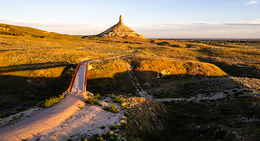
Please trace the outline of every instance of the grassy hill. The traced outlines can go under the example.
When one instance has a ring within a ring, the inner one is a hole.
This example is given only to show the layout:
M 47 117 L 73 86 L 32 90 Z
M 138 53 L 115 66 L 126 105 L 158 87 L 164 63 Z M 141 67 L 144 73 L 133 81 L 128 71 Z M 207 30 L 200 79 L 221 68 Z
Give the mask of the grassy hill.
M 73 37 L 71 36 L 65 35 L 52 32 L 49 32 L 33 28 L 29 27 L 17 26 L 13 25 L 3 24 L 0 23 L 0 34 L 3 35 L 21 36 L 25 36 L 37 38 L 61 38 L 65 36 L 66 37 Z
M 141 87 L 155 98 L 184 97 L 189 97 L 192 95 L 185 93 L 188 87 L 195 86 L 190 91 L 198 89 L 202 89 L 199 83 L 203 84 L 204 80 L 215 82 L 215 80 L 221 79 L 230 76 L 260 78 L 260 45 L 258 41 L 239 42 L 192 40 L 168 40 L 146 39 L 124 38 L 118 37 L 78 36 L 74 36 L 52 33 L 28 27 L 24 27 L 0 24 L 0 118 L 1 118 L 33 106 L 42 101 L 50 97 L 59 95 L 67 89 L 77 64 L 82 61 L 107 57 L 131 53 L 141 49 L 142 51 L 129 58 L 120 58 L 98 62 L 91 64 L 94 69 L 89 72 L 87 89 L 94 93 L 124 95 L 129 97 L 134 96 L 139 96 L 132 77 L 135 76 Z M 181 134 L 189 131 L 193 132 L 192 136 L 195 136 L 195 127 L 191 122 L 187 127 L 176 123 L 182 119 L 180 115 L 176 115 L 180 120 L 170 120 L 175 113 L 185 114 L 185 112 L 192 115 L 192 111 L 178 111 L 178 108 L 171 108 L 176 105 L 179 106 L 189 107 L 197 104 L 173 103 L 164 103 L 169 109 L 170 119 L 163 119 L 175 126 L 176 124 L 182 127 Z M 168 131 L 178 133 L 176 128 L 167 127 Z M 136 137 L 146 138 L 145 134 L 135 133 Z M 127 62 L 132 66 L 133 72 L 130 73 L 127 67 Z M 135 129 L 134 122 L 131 122 L 131 128 Z M 236 105 L 228 105 L 231 110 Z M 209 106 L 204 103 L 198 106 Z M 250 104 L 250 98 L 245 105 Z M 193 110 L 198 111 L 197 106 Z M 213 109 L 218 107 L 213 105 Z M 214 126 L 214 129 L 220 127 Z M 187 128 L 192 127 L 192 130 Z M 204 139 L 210 139 L 206 137 Z

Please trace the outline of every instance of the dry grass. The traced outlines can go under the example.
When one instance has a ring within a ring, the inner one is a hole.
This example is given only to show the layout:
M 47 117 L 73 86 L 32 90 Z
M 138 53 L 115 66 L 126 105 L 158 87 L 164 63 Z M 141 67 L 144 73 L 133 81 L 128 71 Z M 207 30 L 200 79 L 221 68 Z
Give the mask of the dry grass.
M 124 136 L 126 136 L 128 140 L 137 140 L 138 138 L 144 140 L 163 140 L 163 138 L 162 134 L 164 133 L 164 129 L 163 127 L 161 118 L 165 116 L 167 112 L 166 108 L 162 103 L 145 99 L 146 98 L 130 97 L 132 98 L 128 98 L 125 102 L 121 103 L 127 106 L 125 107 L 130 107 L 126 110 L 125 114 L 128 118 L 127 125 L 127 129 L 123 130 Z
M 43 107 L 47 108 L 52 106 L 56 104 L 61 101 L 64 97 L 64 95 L 58 95 L 60 96 L 56 96 L 49 98 L 51 99 L 46 99 L 44 103 L 42 104 L 42 108 Z
M 148 71 L 160 73 L 163 75 L 167 76 L 168 75 L 194 75 L 213 76 L 223 76 L 228 75 L 216 66 L 212 64 L 193 61 L 177 61 L 170 59 L 172 60 L 144 60 L 135 65 L 137 66 L 135 70 L 138 71 Z
M 250 66 L 255 66 L 259 61 L 259 43 L 249 44 L 242 44 L 223 42 L 225 43 L 214 43 L 206 41 L 170 40 L 152 40 L 146 39 L 144 40 L 131 38 L 107 37 L 102 37 L 92 36 L 83 38 L 80 36 L 73 36 L 51 33 L 31 28 L 13 26 L 0 24 L 0 78 L 1 76 L 0 89 L 1 97 L 9 100 L 1 100 L 0 107 L 4 107 L 9 104 L 18 105 L 24 102 L 33 101 L 40 101 L 53 96 L 56 96 L 66 90 L 76 64 L 82 61 L 93 59 L 125 54 L 141 49 L 141 53 L 137 54 L 128 61 L 135 62 L 140 65 L 134 68 L 136 72 L 142 72 L 142 76 L 137 74 L 139 80 L 143 82 L 154 78 L 159 74 L 163 74 L 167 76 L 197 75 L 206 76 L 222 76 L 226 74 L 213 64 L 199 62 L 203 61 L 219 65 L 223 69 L 218 61 L 208 61 L 210 57 L 217 57 L 224 62 L 234 62 L 233 59 L 238 60 L 235 65 L 240 64 L 246 64 Z M 128 73 L 124 59 L 114 59 L 92 64 L 95 70 L 90 70 L 88 78 L 88 90 L 97 93 L 125 93 L 132 94 L 136 92 Z M 153 72 L 149 74 L 143 74 L 144 71 Z M 20 101 L 22 96 L 27 101 Z M 201 47 L 206 49 L 200 49 Z
M 93 68 L 94 69 L 89 71 L 88 80 L 88 90 L 95 93 L 105 94 L 110 93 L 128 94 L 135 93 L 135 89 L 129 76 L 125 60 L 119 58 L 115 59 L 105 60 L 101 62 L 94 62 L 91 64 Z

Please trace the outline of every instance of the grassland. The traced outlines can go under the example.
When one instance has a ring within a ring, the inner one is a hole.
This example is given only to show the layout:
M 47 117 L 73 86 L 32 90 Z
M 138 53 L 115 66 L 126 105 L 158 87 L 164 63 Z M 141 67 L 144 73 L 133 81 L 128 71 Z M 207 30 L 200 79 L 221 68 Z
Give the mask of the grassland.
M 142 39 L 111 37 L 105 37 L 89 36 L 87 37 L 66 35 L 55 33 L 51 33 L 44 31 L 26 27 L 22 27 L 0 24 L 0 118 L 4 117 L 17 112 L 36 105 L 37 102 L 41 102 L 54 96 L 58 96 L 67 89 L 77 64 L 82 61 L 107 57 L 131 53 L 141 49 L 142 51 L 128 58 L 119 58 L 92 63 L 93 69 L 89 71 L 88 82 L 88 90 L 94 93 L 99 93 L 103 95 L 112 93 L 117 95 L 121 94 L 127 96 L 138 96 L 137 90 L 133 82 L 126 64 L 128 63 L 133 67 L 133 72 L 140 84 L 142 88 L 155 98 L 176 97 L 187 97 L 184 92 L 187 85 L 196 83 L 203 79 L 211 79 L 232 76 L 243 77 L 260 78 L 260 40 L 176 40 Z M 191 104 L 163 103 L 169 108 L 170 118 L 174 118 L 175 112 L 178 116 L 184 113 L 171 107 L 178 106 L 190 108 Z M 171 131 L 177 134 L 176 128 L 167 127 Z M 202 105 L 195 105 L 195 111 Z M 185 130 L 191 128 L 186 128 L 180 131 L 184 133 Z M 172 122 L 174 127 L 177 119 Z M 204 135 L 210 136 L 212 134 L 208 133 Z M 142 138 L 148 137 L 142 134 Z M 139 134 L 134 133 L 137 138 Z M 218 125 L 213 128 L 220 128 Z M 200 139 L 209 139 L 205 137 Z M 134 130 L 134 126 L 130 127 Z M 164 119 L 169 122 L 169 119 Z M 182 120 L 181 122 L 187 122 Z
M 259 121 L 254 121 L 254 118 L 244 118 L 255 116 L 259 117 L 259 100 L 255 101 L 250 98 L 244 99 L 234 99 L 223 101 L 204 102 L 198 103 L 191 102 L 185 103 L 186 102 L 175 103 L 173 102 L 169 103 L 165 103 L 170 111 L 168 118 L 164 123 L 165 126 L 170 135 L 167 140 L 223 140 L 227 141 L 234 140 L 246 140 L 255 141 L 259 139 Z M 173 122 L 167 122 L 171 120 Z

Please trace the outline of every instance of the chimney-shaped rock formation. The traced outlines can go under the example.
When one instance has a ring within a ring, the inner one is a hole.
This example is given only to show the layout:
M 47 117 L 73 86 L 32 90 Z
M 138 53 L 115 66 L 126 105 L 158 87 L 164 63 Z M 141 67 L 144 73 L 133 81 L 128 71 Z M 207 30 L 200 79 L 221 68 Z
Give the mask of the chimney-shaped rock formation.
M 123 24 L 122 19 L 122 15 L 120 15 L 119 20 L 119 24 Z
M 122 15 L 120 15 L 119 20 L 119 22 L 105 31 L 99 34 L 99 36 L 113 36 L 111 37 L 117 36 L 126 37 L 141 38 L 145 39 L 145 37 L 143 35 L 139 34 L 138 34 L 130 28 L 124 25 L 122 19 Z

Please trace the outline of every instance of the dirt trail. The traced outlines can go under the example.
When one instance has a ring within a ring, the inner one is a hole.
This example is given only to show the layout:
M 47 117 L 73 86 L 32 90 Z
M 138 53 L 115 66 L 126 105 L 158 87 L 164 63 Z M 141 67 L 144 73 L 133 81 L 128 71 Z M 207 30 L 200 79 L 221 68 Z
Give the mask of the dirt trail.
M 143 90 L 138 81 L 138 80 L 135 75 L 132 69 L 132 67 L 127 61 L 126 65 L 128 70 L 129 76 L 130 76 L 133 83 L 137 90 L 139 95 L 142 97 L 149 99 L 153 99 L 151 95 L 150 95 L 145 91 Z
M 105 100 L 103 100 L 99 103 L 103 106 L 92 105 L 90 106 L 81 107 L 81 109 L 74 114 L 56 127 L 49 130 L 45 130 L 45 131 L 33 136 L 33 138 L 27 138 L 27 140 L 35 141 L 35 140 L 39 139 L 42 141 L 66 140 L 71 139 L 75 141 L 80 140 L 82 139 L 80 138 L 89 138 L 94 135 L 96 134 L 100 134 L 100 135 L 109 131 L 109 126 L 113 124 L 114 125 L 120 124 L 120 120 L 124 113 L 119 104 L 105 102 Z M 105 111 L 103 110 L 104 105 L 105 106 L 109 106 L 110 105 L 113 104 L 117 105 L 118 109 L 120 109 L 120 113 L 115 114 L 111 112 Z
M 41 110 L 36 114 L 30 117 L 24 119 L 13 125 L 0 128 L 0 137 L 1 141 L 16 141 L 24 139 L 33 137 L 33 135 L 35 135 L 45 130 L 48 130 L 59 125 L 79 109 L 79 105 L 85 104 L 82 101 L 83 97 L 82 94 L 77 94 L 73 93 L 75 94 L 70 94 L 62 100 L 59 104 L 53 107 Z
M 25 119 L 24 119 L 13 125 L 0 128 L 0 137 L 1 141 L 4 140 L 19 140 L 23 139 L 30 138 L 35 135 L 44 131 L 47 130 L 51 129 L 59 125 L 78 110 L 79 110 L 79 105 L 84 105 L 83 98 L 84 87 L 85 75 L 86 67 L 85 65 L 81 65 L 75 79 L 71 93 L 66 96 L 64 100 L 63 100 L 55 106 L 47 109 L 45 109 L 34 115 Z

